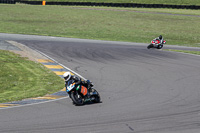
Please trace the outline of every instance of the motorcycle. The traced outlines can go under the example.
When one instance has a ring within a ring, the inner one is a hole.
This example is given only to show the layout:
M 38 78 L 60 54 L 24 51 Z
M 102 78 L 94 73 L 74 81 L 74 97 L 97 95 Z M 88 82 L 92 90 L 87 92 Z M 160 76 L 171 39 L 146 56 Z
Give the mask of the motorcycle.
M 164 39 L 162 44 L 161 41 L 158 39 L 154 39 L 150 42 L 152 43 L 148 45 L 147 48 L 147 49 L 154 48 L 160 49 L 164 46 L 162 45 L 167 43 L 166 42 Z
M 72 82 L 68 84 L 70 84 L 66 89 L 67 93 L 68 91 L 69 96 L 73 102 L 74 104 L 78 106 L 83 105 L 87 102 L 100 103 L 101 101 L 99 93 L 92 87 L 93 85 L 88 79 L 87 81 L 87 85 L 83 86 L 84 85 L 77 85 L 74 83 L 76 82 L 72 83 L 74 81 L 70 81 L 68 82 Z

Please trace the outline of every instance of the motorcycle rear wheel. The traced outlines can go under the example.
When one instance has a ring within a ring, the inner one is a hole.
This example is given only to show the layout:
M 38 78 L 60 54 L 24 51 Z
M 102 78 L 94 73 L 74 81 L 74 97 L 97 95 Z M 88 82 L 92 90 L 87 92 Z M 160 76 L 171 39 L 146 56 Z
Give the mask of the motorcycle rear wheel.
M 73 92 L 72 91 L 70 95 L 72 100 L 74 104 L 79 106 L 84 104 L 84 101 L 82 96 L 76 91 Z
M 160 45 L 156 48 L 159 49 L 160 49 L 164 46 L 162 45 Z

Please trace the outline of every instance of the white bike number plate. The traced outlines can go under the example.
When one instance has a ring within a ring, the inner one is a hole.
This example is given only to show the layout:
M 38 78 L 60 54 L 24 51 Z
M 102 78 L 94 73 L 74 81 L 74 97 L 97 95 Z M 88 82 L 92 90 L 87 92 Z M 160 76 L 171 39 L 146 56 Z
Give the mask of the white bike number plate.
M 70 91 L 74 88 L 75 84 L 72 84 L 66 88 L 68 89 L 66 90 Z

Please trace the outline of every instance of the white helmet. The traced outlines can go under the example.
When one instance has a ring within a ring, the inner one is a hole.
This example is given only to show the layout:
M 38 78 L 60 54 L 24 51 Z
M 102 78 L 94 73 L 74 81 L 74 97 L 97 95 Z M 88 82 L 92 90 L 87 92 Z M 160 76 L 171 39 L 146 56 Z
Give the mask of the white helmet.
M 71 73 L 69 72 L 65 72 L 63 75 L 63 76 L 66 82 L 67 81 L 71 78 Z

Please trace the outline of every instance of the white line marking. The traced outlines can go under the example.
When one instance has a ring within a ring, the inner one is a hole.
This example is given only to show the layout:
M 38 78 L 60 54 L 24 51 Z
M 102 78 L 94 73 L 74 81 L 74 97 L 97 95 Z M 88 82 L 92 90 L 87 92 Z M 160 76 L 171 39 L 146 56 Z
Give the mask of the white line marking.
M 51 100 L 50 100 L 42 102 L 34 103 L 30 104 L 18 105 L 10 107 L 8 107 L 0 108 L 0 110 L 5 109 L 15 108 L 19 107 L 23 107 L 27 106 L 40 104 L 45 103 L 51 102 L 64 99 L 66 98 L 66 99 L 70 97 L 68 96 L 60 98 L 57 99 Z
M 85 78 L 79 74 L 75 72 L 69 68 L 58 62 L 49 56 L 45 54 L 40 51 L 35 49 L 35 51 L 36 51 L 41 54 L 52 60 L 58 64 L 66 69 L 67 69 L 76 75 L 85 80 L 87 79 Z

